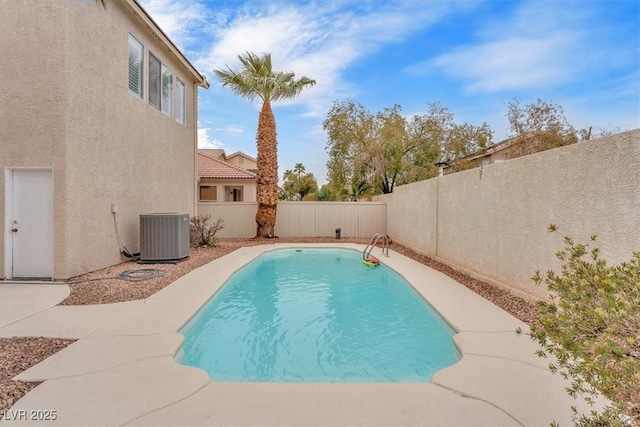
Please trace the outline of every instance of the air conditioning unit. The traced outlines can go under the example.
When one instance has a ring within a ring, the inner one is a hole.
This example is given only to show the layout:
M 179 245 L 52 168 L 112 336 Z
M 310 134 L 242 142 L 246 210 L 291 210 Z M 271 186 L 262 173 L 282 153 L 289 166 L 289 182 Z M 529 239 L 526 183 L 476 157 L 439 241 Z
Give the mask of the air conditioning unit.
M 189 256 L 190 243 L 189 239 L 190 233 L 189 214 L 173 213 L 152 213 L 140 215 L 140 262 L 159 262 L 176 261 L 185 258 Z

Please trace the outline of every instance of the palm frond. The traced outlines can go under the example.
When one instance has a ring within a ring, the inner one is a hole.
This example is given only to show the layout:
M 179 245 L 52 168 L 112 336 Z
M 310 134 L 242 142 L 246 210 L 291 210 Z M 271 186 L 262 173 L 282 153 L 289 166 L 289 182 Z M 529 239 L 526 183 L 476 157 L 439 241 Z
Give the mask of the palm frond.
M 260 56 L 249 51 L 237 56 L 242 66 L 241 70 L 234 70 L 228 66 L 223 70 L 213 70 L 224 86 L 229 86 L 233 92 L 252 101 L 255 97 L 259 97 L 263 102 L 269 102 L 281 99 L 292 98 L 300 94 L 305 87 L 314 85 L 316 81 L 306 77 L 296 80 L 293 72 L 273 72 L 271 54 L 267 53 Z

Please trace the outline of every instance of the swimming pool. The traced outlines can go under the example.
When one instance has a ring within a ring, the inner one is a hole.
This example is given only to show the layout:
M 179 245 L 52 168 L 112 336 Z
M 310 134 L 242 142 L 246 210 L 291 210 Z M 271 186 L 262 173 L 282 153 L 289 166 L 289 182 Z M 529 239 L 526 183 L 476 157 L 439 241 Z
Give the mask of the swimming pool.
M 182 364 L 199 367 L 207 371 L 212 381 L 303 382 L 429 382 L 435 372 L 458 361 L 459 357 L 452 339 L 454 332 L 403 278 L 385 266 L 369 267 L 363 265 L 360 252 L 347 249 L 305 249 L 274 250 L 260 256 L 235 273 L 216 294 L 180 332 L 186 337 L 177 359 Z

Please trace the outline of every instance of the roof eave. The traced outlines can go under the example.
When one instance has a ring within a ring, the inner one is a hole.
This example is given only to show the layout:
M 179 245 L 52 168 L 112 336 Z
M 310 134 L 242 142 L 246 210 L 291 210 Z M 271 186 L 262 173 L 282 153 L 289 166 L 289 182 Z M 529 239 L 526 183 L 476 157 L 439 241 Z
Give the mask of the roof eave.
M 245 153 L 241 151 L 237 151 L 225 157 L 230 158 L 237 156 L 241 156 L 248 159 L 253 161 L 257 161 L 257 159 L 256 158 Z
M 126 0 L 129 5 L 153 32 L 159 38 L 190 72 L 196 81 L 196 85 L 205 89 L 209 89 L 209 84 L 206 79 L 206 77 L 197 70 L 158 25 L 138 2 L 137 0 Z

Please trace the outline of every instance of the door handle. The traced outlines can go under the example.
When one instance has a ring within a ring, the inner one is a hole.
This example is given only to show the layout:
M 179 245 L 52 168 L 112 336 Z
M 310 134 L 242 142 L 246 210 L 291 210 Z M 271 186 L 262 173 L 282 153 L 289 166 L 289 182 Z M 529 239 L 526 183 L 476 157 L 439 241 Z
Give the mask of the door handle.
M 18 230 L 17 228 L 14 228 L 10 231 L 15 232 L 19 231 Z

